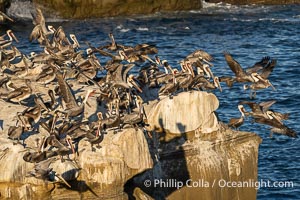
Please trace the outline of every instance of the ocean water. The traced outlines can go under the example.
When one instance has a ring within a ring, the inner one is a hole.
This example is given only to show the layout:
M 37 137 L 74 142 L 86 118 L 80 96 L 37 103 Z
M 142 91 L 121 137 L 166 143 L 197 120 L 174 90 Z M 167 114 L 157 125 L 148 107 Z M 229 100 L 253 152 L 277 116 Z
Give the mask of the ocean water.
M 47 23 L 56 27 L 61 25 L 67 33 L 75 33 L 83 49 L 87 47 L 85 43 L 87 41 L 96 46 L 104 45 L 109 42 L 108 34 L 112 31 L 117 42 L 126 45 L 135 45 L 139 43 L 146 43 L 155 44 L 159 50 L 158 54 L 162 59 L 166 59 L 174 67 L 179 67 L 179 61 L 187 55 L 197 49 L 207 50 L 215 59 L 212 70 L 216 76 L 233 75 L 226 63 L 222 51 L 229 51 L 238 62 L 244 67 L 249 67 L 266 55 L 277 60 L 277 65 L 269 78 L 275 87 L 275 92 L 270 88 L 257 92 L 256 102 L 271 100 L 277 101 L 271 108 L 277 111 L 290 114 L 290 119 L 284 123 L 299 133 L 300 97 L 300 5 L 274 6 L 235 6 L 227 4 L 218 4 L 204 3 L 204 9 L 185 12 L 158 13 L 151 15 L 141 16 L 108 18 L 85 20 L 63 20 L 55 18 L 46 18 Z M 279 182 L 292 181 L 293 187 L 284 186 L 280 187 L 263 187 L 258 190 L 258 199 L 296 199 L 300 197 L 300 153 L 299 139 L 293 139 L 280 135 L 275 135 L 270 139 L 269 134 L 269 127 L 262 125 L 252 124 L 250 119 L 246 119 L 244 125 L 239 130 L 255 132 L 263 139 L 259 149 L 258 179 L 262 181 Z M 28 54 L 32 51 L 42 51 L 38 44 L 29 43 L 28 38 L 33 26 L 30 20 L 30 10 L 32 6 L 29 2 L 17 1 L 12 6 L 8 13 L 20 18 L 15 24 L 2 26 L 0 30 L 1 33 L 8 28 L 12 29 L 20 41 L 16 46 L 23 52 Z M 240 117 L 237 107 L 238 101 L 249 100 L 249 91 L 244 91 L 241 84 L 236 84 L 231 89 L 222 83 L 223 92 L 214 91 L 220 102 L 220 106 L 217 111 L 221 120 L 227 123 L 231 117 Z M 18 7 L 16 3 L 24 3 L 23 10 Z

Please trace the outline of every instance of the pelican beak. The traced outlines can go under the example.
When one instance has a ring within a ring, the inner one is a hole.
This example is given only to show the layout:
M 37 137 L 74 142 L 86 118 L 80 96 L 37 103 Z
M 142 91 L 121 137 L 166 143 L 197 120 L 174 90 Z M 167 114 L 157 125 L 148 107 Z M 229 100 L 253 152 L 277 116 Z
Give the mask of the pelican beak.
M 89 104 L 87 100 L 86 103 L 86 105 L 89 107 L 91 107 L 90 102 Z
M 274 92 L 276 89 L 273 85 L 272 83 L 269 83 L 273 90 Z
M 10 34 L 13 39 L 18 43 L 19 41 L 14 34 L 14 33 L 11 32 Z
M 0 11 L 0 13 L 3 17 L 12 22 L 14 22 L 14 20 L 6 15 L 6 14 Z
M 222 92 L 222 88 L 220 84 L 219 78 L 218 77 L 214 77 L 216 78 L 214 79 L 216 84 L 216 87 L 219 88 L 220 92 Z
M 135 88 L 141 93 L 144 92 L 142 90 L 137 84 L 134 80 L 132 80 L 130 81 Z
M 202 59 L 203 61 L 212 67 L 215 66 L 213 64 L 205 59 Z
M 72 140 L 69 136 L 67 139 L 66 137 L 66 142 L 67 142 L 72 151 L 73 155 L 75 155 L 75 150 L 73 145 Z
M 55 176 L 63 182 L 65 183 L 63 184 L 66 184 L 70 189 L 71 187 L 71 185 L 67 183 L 67 181 L 60 175 L 56 174 Z

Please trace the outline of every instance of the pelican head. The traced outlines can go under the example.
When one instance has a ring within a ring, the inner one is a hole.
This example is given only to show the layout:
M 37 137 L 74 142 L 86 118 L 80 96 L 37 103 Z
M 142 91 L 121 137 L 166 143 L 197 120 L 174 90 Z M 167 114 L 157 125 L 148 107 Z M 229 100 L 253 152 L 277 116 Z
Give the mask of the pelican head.
M 76 34 L 71 34 L 69 35 L 72 41 L 73 41 L 73 45 L 76 49 L 77 46 L 79 49 L 80 45 L 75 35 Z
M 93 50 L 91 48 L 87 48 L 86 50 L 86 54 L 89 55 L 93 53 Z
M 121 50 L 118 52 L 121 59 L 122 60 L 128 60 L 128 58 L 124 51 L 122 50 Z
M 7 30 L 7 34 L 10 39 L 11 42 L 13 39 L 17 42 L 20 42 L 18 40 L 12 31 L 13 30 Z
M 158 57 L 156 54 L 155 59 L 156 64 L 160 66 L 162 64 L 160 59 L 159 56 Z
M 266 80 L 267 85 L 272 87 L 272 88 L 275 92 L 276 89 L 273 85 L 269 80 Z
M 239 103 L 238 108 L 243 117 L 245 117 L 245 110 L 243 105 L 241 103 L 240 105 Z
M 134 79 L 135 79 L 134 75 L 132 74 L 130 74 L 127 79 L 127 81 L 128 85 L 132 88 L 133 87 L 139 91 L 141 93 L 142 93 L 142 89 L 140 87 L 135 81 Z
M 252 75 L 250 75 L 254 82 L 258 82 L 259 80 L 263 80 L 261 76 L 260 78 L 260 75 L 256 72 L 252 73 L 250 74 Z
M 269 119 L 274 119 L 273 113 L 274 114 L 272 111 L 268 110 L 267 112 L 266 110 L 266 114 Z
M 243 90 L 245 90 L 249 89 L 249 85 L 245 85 L 247 84 L 243 85 Z
M 210 68 L 208 64 L 203 64 L 203 69 L 206 74 L 209 78 L 214 78 L 212 71 L 211 72 Z
M 216 88 L 219 88 L 220 92 L 222 92 L 222 88 L 220 84 L 219 77 L 215 76 L 217 77 L 214 77 L 213 81 L 214 79 L 214 84 Z
M 48 25 L 47 27 L 50 33 L 53 34 L 54 34 L 56 30 L 52 25 Z

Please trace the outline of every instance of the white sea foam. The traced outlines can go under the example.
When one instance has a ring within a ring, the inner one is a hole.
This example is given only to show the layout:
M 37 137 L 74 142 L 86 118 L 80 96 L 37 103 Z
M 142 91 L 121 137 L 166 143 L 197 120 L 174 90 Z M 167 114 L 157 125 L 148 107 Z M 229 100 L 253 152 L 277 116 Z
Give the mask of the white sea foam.
M 150 30 L 146 27 L 139 27 L 135 30 L 142 31 L 148 31 Z

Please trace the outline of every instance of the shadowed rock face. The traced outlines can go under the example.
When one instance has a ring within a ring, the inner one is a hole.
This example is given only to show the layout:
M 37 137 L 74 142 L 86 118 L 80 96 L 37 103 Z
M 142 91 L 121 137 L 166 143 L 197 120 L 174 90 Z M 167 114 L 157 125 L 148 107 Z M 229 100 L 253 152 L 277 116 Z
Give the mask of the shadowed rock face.
M 144 14 L 148 14 L 160 11 L 167 11 L 184 10 L 199 9 L 203 6 L 200 0 L 187 0 L 183 1 L 171 0 L 167 1 L 153 0 L 127 0 L 123 1 L 117 0 L 78 0 L 72 1 L 50 0 L 34 0 L 34 2 L 39 4 L 49 9 L 57 11 L 59 15 L 65 18 L 82 18 L 103 17 L 107 17 L 123 15 Z
M 7 8 L 11 7 L 10 6 L 10 0 L 0 0 L 0 11 L 5 12 Z

